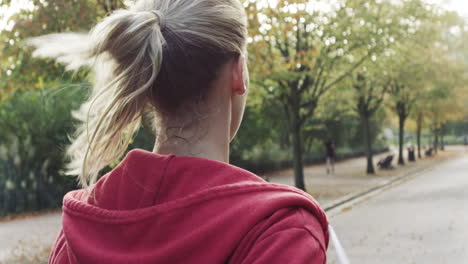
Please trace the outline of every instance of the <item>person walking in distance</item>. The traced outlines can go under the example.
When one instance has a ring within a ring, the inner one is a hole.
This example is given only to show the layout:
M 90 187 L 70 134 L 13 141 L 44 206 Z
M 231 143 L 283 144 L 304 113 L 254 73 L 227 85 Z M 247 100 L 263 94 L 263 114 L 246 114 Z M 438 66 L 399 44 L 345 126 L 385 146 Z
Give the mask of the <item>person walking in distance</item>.
M 335 146 L 334 142 L 330 139 L 329 139 L 325 142 L 326 160 L 326 168 L 327 174 L 331 174 L 330 173 L 334 174 L 335 170 L 335 163 L 336 153 Z
M 84 66 L 93 69 L 94 84 L 89 99 L 75 115 L 81 123 L 68 151 L 70 161 L 68 174 L 77 176 L 83 188 L 66 194 L 63 200 L 62 230 L 57 237 L 49 260 L 49 264 L 86 263 L 140 263 L 190 263 L 325 264 L 329 238 L 328 221 L 324 212 L 309 194 L 292 187 L 268 183 L 252 173 L 229 164 L 229 145 L 240 127 L 249 88 L 247 61 L 247 19 L 241 0 L 138 0 L 129 2 L 129 8 L 115 11 L 103 19 L 89 34 L 77 33 L 53 34 L 31 39 L 29 43 L 36 48 L 35 56 L 55 58 L 72 70 Z M 152 151 L 137 149 L 126 152 L 130 141 L 144 119 L 152 126 L 155 143 Z M 120 160 L 117 167 L 101 177 L 101 170 Z

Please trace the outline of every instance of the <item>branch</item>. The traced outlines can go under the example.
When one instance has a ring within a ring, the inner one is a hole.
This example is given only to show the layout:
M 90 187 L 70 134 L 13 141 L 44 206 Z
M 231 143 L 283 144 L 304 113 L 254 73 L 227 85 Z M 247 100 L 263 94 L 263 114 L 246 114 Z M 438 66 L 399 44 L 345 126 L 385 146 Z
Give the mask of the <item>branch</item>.
M 385 96 L 389 90 L 390 84 L 390 79 L 383 87 L 383 89 L 380 97 L 376 102 L 375 106 L 374 107 L 374 112 L 379 108 L 383 101 L 385 97 Z
M 373 99 L 375 98 L 373 94 L 374 89 L 374 85 L 371 80 L 370 85 L 370 91 L 369 89 L 367 96 L 369 97 L 365 98 L 365 100 L 367 105 L 370 106 L 372 102 Z
M 267 44 L 269 48 L 269 50 L 268 50 L 271 58 L 272 56 L 273 58 L 273 47 L 269 39 L 268 41 L 264 40 Z M 273 60 L 269 59 L 268 59 L 264 56 L 262 55 L 264 62 L 268 62 L 268 63 L 270 67 L 270 69 L 273 69 L 274 67 Z
M 310 84 L 310 76 L 308 75 L 307 74 L 302 84 L 299 89 L 299 93 L 303 93 L 305 90 Z
M 301 48 L 300 41 L 300 32 L 299 21 L 298 21 L 296 33 L 296 45 L 295 62 L 299 61 L 298 60 L 298 53 Z
M 300 125 L 303 125 L 305 121 L 306 121 L 309 116 L 313 115 L 314 111 L 315 112 L 317 105 L 317 97 L 316 99 L 312 99 L 308 104 L 308 108 L 309 107 L 305 114 L 301 117 L 300 116 L 299 121 Z
M 346 72 L 327 85 L 323 85 L 325 86 L 320 90 L 323 90 L 323 93 L 329 90 L 329 89 L 335 85 L 340 82 L 354 72 L 354 70 L 358 68 L 361 65 L 369 58 L 370 54 L 369 52 L 368 54 L 362 57 L 360 61 L 359 61 L 354 65 Z
M 314 69 L 313 76 L 314 76 L 313 80 L 314 86 L 313 90 L 316 90 L 318 83 L 320 83 L 323 72 L 325 67 L 323 67 L 323 57 L 319 57 L 319 58 L 316 65 L 314 67 L 315 71 Z M 330 52 L 331 48 L 331 46 L 328 46 L 325 51 L 325 54 L 327 54 Z
M 321 67 L 318 75 L 314 80 L 313 88 L 312 92 L 312 96 L 316 96 L 317 91 L 319 87 L 319 85 L 321 82 L 324 70 L 324 67 Z
M 289 53 L 287 49 L 287 45 L 284 46 L 286 47 L 283 47 L 280 40 L 282 40 L 281 39 L 279 34 L 275 34 L 275 42 L 276 46 L 280 52 L 283 56 L 285 59 L 289 58 Z M 287 37 L 286 38 L 287 40 Z

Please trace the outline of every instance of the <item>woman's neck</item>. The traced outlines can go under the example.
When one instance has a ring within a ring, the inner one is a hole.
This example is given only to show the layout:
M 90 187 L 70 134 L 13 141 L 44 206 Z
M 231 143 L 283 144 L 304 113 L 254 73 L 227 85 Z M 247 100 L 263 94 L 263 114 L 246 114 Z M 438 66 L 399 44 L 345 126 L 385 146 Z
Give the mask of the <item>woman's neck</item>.
M 227 67 L 222 73 L 218 79 L 209 90 L 211 91 L 201 104 L 199 101 L 192 104 L 185 104 L 182 109 L 170 116 L 166 115 L 160 123 L 160 127 L 154 149 L 154 152 L 161 154 L 172 154 L 182 156 L 192 156 L 214 160 L 229 163 L 229 147 L 232 131 L 232 105 L 231 86 L 225 84 L 230 82 L 232 75 Z
M 229 117 L 222 113 L 224 111 L 218 111 L 210 114 L 201 119 L 191 122 L 172 122 L 169 124 L 163 125 L 159 131 L 153 152 L 160 154 L 171 154 L 181 156 L 190 156 L 204 158 L 229 163 L 230 121 Z
M 189 156 L 202 158 L 219 161 L 227 163 L 229 162 L 229 142 L 220 142 L 211 140 L 207 140 L 211 137 L 208 136 L 195 142 L 191 142 L 189 139 L 175 138 L 169 139 L 162 142 L 158 142 L 155 146 L 153 152 L 160 154 L 167 155 L 172 154 L 178 156 Z

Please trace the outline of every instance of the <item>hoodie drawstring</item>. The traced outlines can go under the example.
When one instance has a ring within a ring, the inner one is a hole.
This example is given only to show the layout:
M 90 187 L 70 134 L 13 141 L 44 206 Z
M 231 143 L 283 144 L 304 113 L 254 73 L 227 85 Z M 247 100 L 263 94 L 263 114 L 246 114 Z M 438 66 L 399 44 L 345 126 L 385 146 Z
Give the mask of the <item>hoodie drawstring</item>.
M 331 239 L 335 249 L 337 257 L 337 263 L 340 264 L 350 264 L 349 260 L 333 228 L 330 224 L 329 227 L 328 226 L 330 237 Z

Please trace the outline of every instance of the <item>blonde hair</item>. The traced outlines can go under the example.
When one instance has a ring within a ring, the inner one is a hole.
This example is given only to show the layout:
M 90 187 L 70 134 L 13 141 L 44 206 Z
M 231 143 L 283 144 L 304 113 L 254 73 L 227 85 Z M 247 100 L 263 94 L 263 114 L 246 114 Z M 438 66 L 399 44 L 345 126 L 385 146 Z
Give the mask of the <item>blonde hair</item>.
M 68 151 L 70 159 L 68 174 L 79 175 L 79 181 L 83 187 L 88 187 L 97 181 L 99 173 L 102 169 L 120 158 L 125 152 L 133 135 L 139 128 L 143 114 L 148 111 L 167 113 L 175 113 L 185 102 L 203 97 L 221 65 L 233 57 L 242 55 L 245 51 L 247 33 L 246 18 L 242 4 L 237 0 L 140 0 L 128 9 L 115 11 L 103 20 L 88 34 L 69 33 L 48 35 L 31 39 L 30 44 L 36 47 L 34 56 L 51 57 L 67 65 L 68 70 L 74 70 L 86 65 L 94 68 L 94 84 L 90 98 L 74 115 L 81 123 Z

